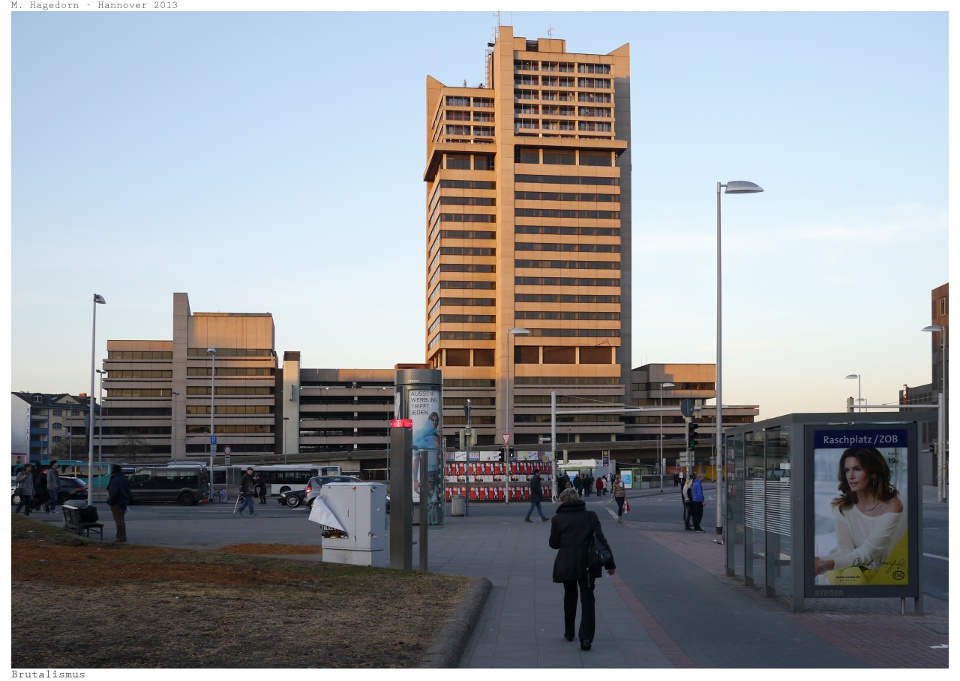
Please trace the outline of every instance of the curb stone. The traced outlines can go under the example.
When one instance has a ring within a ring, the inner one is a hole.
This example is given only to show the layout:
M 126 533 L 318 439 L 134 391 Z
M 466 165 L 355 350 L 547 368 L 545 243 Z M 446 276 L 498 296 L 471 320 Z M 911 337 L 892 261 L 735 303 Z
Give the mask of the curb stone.
M 478 620 L 487 598 L 492 589 L 492 582 L 486 578 L 478 578 L 468 589 L 459 605 L 438 634 L 437 639 L 427 652 L 422 667 L 435 669 L 442 668 L 456 668 L 470 635 Z

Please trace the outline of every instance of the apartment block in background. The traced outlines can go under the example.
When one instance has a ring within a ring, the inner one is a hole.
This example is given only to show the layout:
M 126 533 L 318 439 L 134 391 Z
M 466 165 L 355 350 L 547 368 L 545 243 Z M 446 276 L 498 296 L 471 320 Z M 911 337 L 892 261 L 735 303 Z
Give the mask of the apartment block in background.
M 229 445 L 233 463 L 258 462 L 275 459 L 277 357 L 274 347 L 274 323 L 270 313 L 192 313 L 187 293 L 174 293 L 172 340 L 108 340 L 105 366 L 103 443 L 104 459 L 139 462 L 173 460 L 209 461 L 212 405 L 216 451 L 222 454 Z

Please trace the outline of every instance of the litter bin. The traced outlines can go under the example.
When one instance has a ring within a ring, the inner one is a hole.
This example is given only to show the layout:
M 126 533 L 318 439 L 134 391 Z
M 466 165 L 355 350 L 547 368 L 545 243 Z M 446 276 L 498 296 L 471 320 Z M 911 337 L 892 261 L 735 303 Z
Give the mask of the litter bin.
M 465 516 L 465 495 L 451 495 L 451 516 Z

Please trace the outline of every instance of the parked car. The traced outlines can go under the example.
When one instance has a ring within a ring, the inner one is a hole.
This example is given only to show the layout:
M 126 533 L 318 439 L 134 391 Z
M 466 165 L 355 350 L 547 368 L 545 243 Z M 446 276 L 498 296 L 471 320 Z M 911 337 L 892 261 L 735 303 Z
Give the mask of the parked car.
M 87 485 L 86 480 L 74 477 L 60 476 L 60 487 L 58 495 L 57 503 L 61 504 L 67 500 L 73 499 L 86 500 L 87 496 Z M 15 477 L 12 477 L 12 504 L 20 504 L 19 495 L 15 494 L 16 484 Z
M 285 505 L 289 507 L 294 508 L 301 506 L 304 502 L 305 490 L 288 490 L 280 493 L 278 497 L 278 501 L 281 505 Z
M 363 482 L 361 479 L 354 476 L 344 475 L 328 475 L 324 476 L 317 476 L 310 479 L 304 491 L 304 496 L 303 503 L 312 508 L 313 500 L 319 495 L 320 489 L 324 484 L 332 482 Z
M 165 502 L 186 505 L 209 501 L 209 475 L 205 467 L 167 467 L 138 468 L 129 478 L 133 503 Z

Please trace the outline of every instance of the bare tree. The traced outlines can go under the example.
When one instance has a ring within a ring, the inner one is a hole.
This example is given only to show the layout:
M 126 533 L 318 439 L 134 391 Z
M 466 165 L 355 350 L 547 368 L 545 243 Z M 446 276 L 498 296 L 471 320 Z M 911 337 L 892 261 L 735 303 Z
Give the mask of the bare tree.
M 126 461 L 132 463 L 136 462 L 137 458 L 142 455 L 147 454 L 151 451 L 150 445 L 135 431 L 130 430 L 125 432 L 122 440 L 119 445 L 119 452 L 115 459 Z

